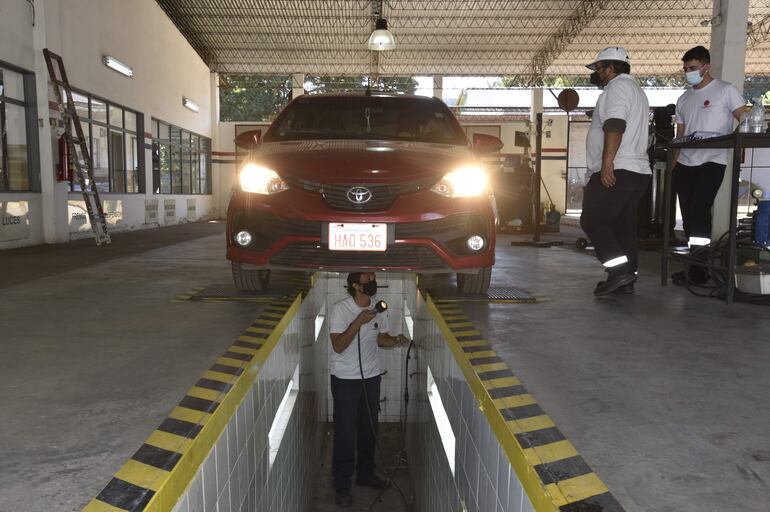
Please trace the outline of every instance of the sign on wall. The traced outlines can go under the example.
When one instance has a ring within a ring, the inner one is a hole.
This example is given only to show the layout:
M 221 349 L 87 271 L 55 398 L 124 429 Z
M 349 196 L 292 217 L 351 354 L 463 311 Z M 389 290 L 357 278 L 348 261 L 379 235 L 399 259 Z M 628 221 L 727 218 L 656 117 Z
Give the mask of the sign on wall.
M 70 233 L 76 233 L 80 232 L 91 231 L 91 226 L 84 200 L 68 200 L 68 224 Z M 124 221 L 123 200 L 117 199 L 103 200 L 102 208 L 107 225 L 112 227 L 116 227 L 124 225 Z
M 27 201 L 9 202 L 4 202 L 0 201 L 0 241 L 7 241 L 25 239 L 29 237 L 30 229 L 30 225 L 28 216 L 29 212 L 29 205 Z
M 193 221 L 197 219 L 197 203 L 196 199 L 192 198 L 187 198 L 187 220 Z
M 176 204 L 175 199 L 164 199 L 164 222 L 168 224 L 169 223 L 174 223 L 176 219 Z
M 145 201 L 145 224 L 159 224 L 158 210 L 159 206 L 158 199 L 150 199 Z

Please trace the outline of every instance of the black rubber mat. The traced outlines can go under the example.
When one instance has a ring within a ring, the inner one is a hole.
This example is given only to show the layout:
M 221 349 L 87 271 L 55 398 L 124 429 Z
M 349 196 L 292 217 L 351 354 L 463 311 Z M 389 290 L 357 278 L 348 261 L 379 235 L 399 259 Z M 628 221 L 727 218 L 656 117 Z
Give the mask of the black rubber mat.
M 275 276 L 267 291 L 246 291 L 238 290 L 232 283 L 226 284 L 214 284 L 193 288 L 175 297 L 172 302 L 198 301 L 203 302 L 228 301 L 257 302 L 268 302 L 275 299 L 287 297 L 292 298 L 298 293 L 307 293 L 310 287 L 310 279 L 302 277 L 284 277 Z
M 483 294 L 460 294 L 457 290 L 445 289 L 436 289 L 428 288 L 427 290 L 436 302 L 478 302 L 501 303 L 534 303 L 538 300 L 527 291 L 516 287 L 490 287 L 487 293 Z

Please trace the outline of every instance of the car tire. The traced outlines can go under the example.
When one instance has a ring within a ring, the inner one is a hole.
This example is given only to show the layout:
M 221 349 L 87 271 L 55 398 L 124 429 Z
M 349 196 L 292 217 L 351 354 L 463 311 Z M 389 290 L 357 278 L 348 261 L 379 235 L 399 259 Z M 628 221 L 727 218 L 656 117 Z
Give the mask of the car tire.
M 242 267 L 241 263 L 237 262 L 231 262 L 233 281 L 236 288 L 242 291 L 263 291 L 268 290 L 270 278 L 270 270 L 247 270 Z
M 474 274 L 457 274 L 457 287 L 459 292 L 463 294 L 483 294 L 488 291 L 490 284 L 492 267 L 484 267 Z

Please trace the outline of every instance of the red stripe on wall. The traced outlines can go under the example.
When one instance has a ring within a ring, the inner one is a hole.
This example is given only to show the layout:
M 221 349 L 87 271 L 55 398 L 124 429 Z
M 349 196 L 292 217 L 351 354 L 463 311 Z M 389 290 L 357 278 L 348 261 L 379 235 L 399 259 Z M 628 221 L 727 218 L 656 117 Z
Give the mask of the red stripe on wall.
M 237 154 L 238 153 L 234 152 L 213 151 L 212 150 L 212 155 L 215 156 L 237 156 Z

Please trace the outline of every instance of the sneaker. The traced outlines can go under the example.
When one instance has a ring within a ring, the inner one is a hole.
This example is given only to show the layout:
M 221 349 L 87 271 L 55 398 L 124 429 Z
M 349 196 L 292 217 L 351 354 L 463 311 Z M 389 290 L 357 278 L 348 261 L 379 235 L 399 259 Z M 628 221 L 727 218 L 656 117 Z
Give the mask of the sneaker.
M 616 291 L 620 288 L 627 285 L 632 284 L 636 281 L 637 277 L 636 273 L 625 273 L 619 274 L 612 275 L 605 281 L 600 282 L 596 287 L 594 291 L 594 296 L 606 296 Z
M 380 490 L 388 489 L 391 485 L 391 481 L 382 479 L 376 476 L 373 476 L 368 478 L 356 480 L 356 485 L 365 487 L 369 487 L 373 489 Z
M 352 496 L 349 489 L 337 489 L 335 492 L 335 504 L 344 507 L 350 507 L 353 503 Z
M 618 287 L 615 291 L 618 292 L 625 294 L 635 294 L 634 283 L 630 283 L 630 284 Z M 605 285 L 605 281 L 599 281 L 596 286 L 598 287 L 603 286 Z

